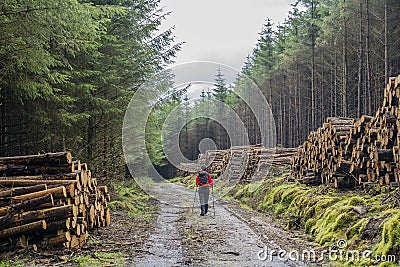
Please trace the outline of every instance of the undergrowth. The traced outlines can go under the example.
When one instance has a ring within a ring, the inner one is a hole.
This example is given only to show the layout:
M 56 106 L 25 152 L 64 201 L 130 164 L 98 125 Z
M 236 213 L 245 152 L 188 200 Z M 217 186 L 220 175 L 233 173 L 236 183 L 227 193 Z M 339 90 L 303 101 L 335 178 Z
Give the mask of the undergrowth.
M 337 266 L 399 266 L 392 262 L 376 262 L 375 257 L 383 255 L 394 255 L 398 263 L 400 259 L 400 210 L 394 197 L 399 192 L 381 193 L 386 190 L 371 192 L 355 191 L 339 191 L 326 186 L 309 187 L 295 182 L 286 182 L 288 173 L 278 176 L 269 176 L 259 184 L 237 185 L 229 191 L 227 198 L 234 199 L 258 211 L 272 213 L 286 225 L 286 229 L 298 229 L 303 230 L 312 236 L 316 243 L 325 248 L 336 247 L 338 240 L 344 240 L 348 243 L 345 249 L 362 251 L 372 250 L 371 260 L 366 261 L 354 259 L 336 262 Z
M 113 210 L 123 210 L 127 211 L 130 217 L 139 216 L 149 216 L 153 214 L 155 209 L 157 208 L 149 195 L 144 192 L 134 180 L 127 180 L 113 184 L 113 190 L 114 194 L 112 197 L 112 201 L 108 203 L 109 207 Z
M 180 177 L 176 177 L 168 180 L 167 182 L 169 182 L 183 185 L 184 186 L 190 188 L 195 188 L 195 183 L 196 175 L 188 175 L 190 176 Z
M 96 252 L 92 253 L 94 254 L 75 257 L 72 261 L 79 266 L 84 267 L 106 266 L 124 266 L 124 264 L 128 256 L 120 252 L 105 252 L 101 251 L 100 252 Z

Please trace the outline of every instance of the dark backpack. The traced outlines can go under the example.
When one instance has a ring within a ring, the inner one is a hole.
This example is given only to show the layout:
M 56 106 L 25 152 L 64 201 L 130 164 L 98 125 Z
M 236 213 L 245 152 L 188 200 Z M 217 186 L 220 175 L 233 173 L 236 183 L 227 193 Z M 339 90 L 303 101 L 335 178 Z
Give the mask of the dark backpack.
M 199 182 L 202 186 L 204 184 L 208 184 L 208 176 L 209 174 L 205 171 L 200 171 L 199 174 Z

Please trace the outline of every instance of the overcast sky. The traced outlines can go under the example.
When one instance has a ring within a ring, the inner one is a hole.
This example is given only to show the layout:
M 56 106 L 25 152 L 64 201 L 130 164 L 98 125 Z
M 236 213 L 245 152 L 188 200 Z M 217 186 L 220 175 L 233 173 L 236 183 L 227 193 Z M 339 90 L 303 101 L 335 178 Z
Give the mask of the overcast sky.
M 161 4 L 166 12 L 171 11 L 171 15 L 163 22 L 162 29 L 175 25 L 175 30 L 176 40 L 186 42 L 177 56 L 176 63 L 181 63 L 200 60 L 201 61 L 212 61 L 222 63 L 228 65 L 237 69 L 241 69 L 247 55 L 251 53 L 259 37 L 259 33 L 266 18 L 269 17 L 276 24 L 283 22 L 288 15 L 290 9 L 290 4 L 296 2 L 293 0 L 162 0 Z
M 227 69 L 222 67 L 227 82 L 234 82 L 237 73 L 230 68 L 240 70 L 245 62 L 247 55 L 251 54 L 256 44 L 266 18 L 270 18 L 275 25 L 283 22 L 287 16 L 295 0 L 161 0 L 161 7 L 164 7 L 164 12 L 171 12 L 161 27 L 161 31 L 175 26 L 174 34 L 177 42 L 186 42 L 182 47 L 175 60 L 176 64 L 186 63 L 196 61 L 209 61 L 227 65 L 231 67 Z M 208 65 L 196 66 L 191 65 L 188 69 L 180 68 L 178 76 L 198 81 L 213 81 L 218 65 Z M 198 96 L 206 85 L 193 85 L 189 93 L 191 97 Z

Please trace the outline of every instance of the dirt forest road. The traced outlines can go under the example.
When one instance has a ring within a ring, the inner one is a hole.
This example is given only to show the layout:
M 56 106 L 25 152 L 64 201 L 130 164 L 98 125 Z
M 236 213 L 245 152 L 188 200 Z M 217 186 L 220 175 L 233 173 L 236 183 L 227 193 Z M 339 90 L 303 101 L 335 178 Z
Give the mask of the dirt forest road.
M 193 213 L 191 207 L 193 202 L 194 192 L 181 187 L 173 188 L 168 184 L 157 184 L 154 189 L 163 196 L 164 200 L 160 205 L 160 212 L 156 224 L 156 228 L 141 249 L 142 253 L 133 258 L 130 266 L 269 266 L 273 267 L 296 266 L 310 266 L 300 262 L 295 262 L 283 259 L 279 259 L 275 256 L 268 257 L 265 261 L 259 259 L 259 252 L 267 246 L 268 250 L 281 248 L 288 249 L 302 239 L 279 229 L 262 219 L 257 218 L 256 213 L 249 212 L 221 201 L 215 202 L 215 219 L 213 209 L 204 217 L 199 216 L 199 207 L 195 208 Z M 210 195 L 210 203 L 212 199 Z

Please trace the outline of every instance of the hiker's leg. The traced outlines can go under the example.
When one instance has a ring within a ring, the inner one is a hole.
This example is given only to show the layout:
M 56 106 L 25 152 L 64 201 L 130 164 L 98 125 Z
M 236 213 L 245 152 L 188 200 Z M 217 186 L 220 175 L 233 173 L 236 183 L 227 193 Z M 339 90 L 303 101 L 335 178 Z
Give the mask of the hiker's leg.
M 199 191 L 199 197 L 200 205 L 204 205 L 205 203 L 205 196 L 203 188 L 199 188 L 198 193 Z
M 209 195 L 210 191 L 208 187 L 205 193 L 205 213 L 209 212 L 208 211 L 208 207 Z
M 205 213 L 205 194 L 203 188 L 199 188 L 199 198 L 200 202 L 201 214 L 199 215 L 204 215 Z

